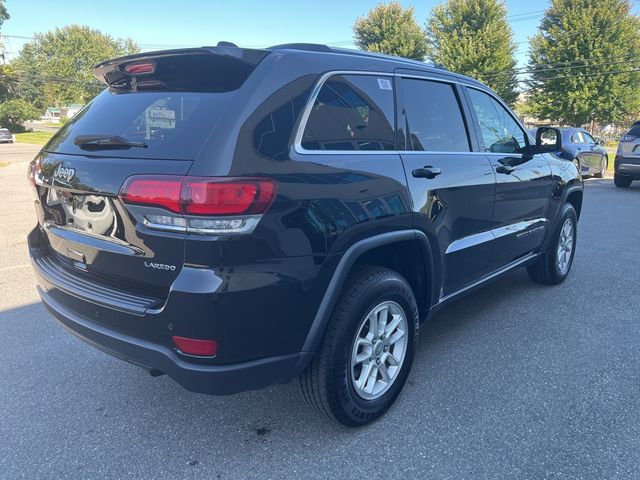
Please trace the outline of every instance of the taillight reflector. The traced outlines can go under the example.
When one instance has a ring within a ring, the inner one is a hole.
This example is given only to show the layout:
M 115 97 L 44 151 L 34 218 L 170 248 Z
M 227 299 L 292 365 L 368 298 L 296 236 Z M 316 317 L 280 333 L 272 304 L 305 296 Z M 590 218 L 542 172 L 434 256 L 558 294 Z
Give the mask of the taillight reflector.
M 191 355 L 204 356 L 216 356 L 218 343 L 214 340 L 195 339 L 177 336 L 173 336 L 172 339 L 176 347 L 183 353 Z
M 120 192 L 119 196 L 124 203 L 154 206 L 160 207 L 175 213 L 181 213 L 187 215 L 198 215 L 211 216 L 260 214 L 265 212 L 275 197 L 276 185 L 273 180 L 261 178 L 240 178 L 188 177 L 160 176 L 131 176 L 125 182 Z

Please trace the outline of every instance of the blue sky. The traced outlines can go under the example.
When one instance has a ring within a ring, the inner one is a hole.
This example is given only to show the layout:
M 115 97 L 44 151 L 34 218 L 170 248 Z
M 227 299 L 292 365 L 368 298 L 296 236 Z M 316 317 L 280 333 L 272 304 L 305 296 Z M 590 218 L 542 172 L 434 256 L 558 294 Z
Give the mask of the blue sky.
M 365 14 L 380 2 L 376 0 L 327 0 L 317 1 L 295 0 L 246 0 L 225 1 L 183 0 L 170 2 L 165 0 L 139 0 L 128 2 L 77 0 L 6 0 L 11 19 L 3 25 L 1 33 L 10 37 L 3 38 L 9 59 L 16 55 L 27 40 L 19 37 L 29 37 L 35 33 L 71 24 L 89 25 L 115 37 L 131 37 L 145 50 L 187 46 L 213 45 L 220 40 L 231 41 L 241 46 L 266 46 L 280 43 L 299 42 L 326 43 L 349 48 L 353 46 L 352 26 L 355 19 Z M 519 49 L 518 58 L 520 65 L 526 61 L 527 39 L 534 34 L 547 2 L 507 0 L 508 13 Z M 432 7 L 441 2 L 437 0 L 405 1 L 401 4 L 415 7 L 417 20 L 424 25 Z

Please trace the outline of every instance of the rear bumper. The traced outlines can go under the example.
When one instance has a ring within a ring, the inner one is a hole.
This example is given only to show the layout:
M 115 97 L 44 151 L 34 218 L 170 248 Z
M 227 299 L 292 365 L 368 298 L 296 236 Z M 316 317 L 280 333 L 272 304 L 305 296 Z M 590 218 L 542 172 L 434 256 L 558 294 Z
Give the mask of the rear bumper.
M 230 394 L 293 380 L 305 368 L 314 353 L 303 348 L 315 312 L 322 282 L 316 282 L 319 267 L 310 258 L 298 257 L 260 264 L 229 268 L 225 271 L 208 268 L 184 266 L 164 299 L 148 298 L 95 281 L 89 276 L 66 269 L 57 264 L 40 229 L 36 227 L 28 237 L 31 260 L 39 284 L 38 290 L 46 307 L 64 327 L 88 343 L 114 356 L 145 368 L 155 374 L 164 372 L 189 391 L 212 394 Z M 174 335 L 192 338 L 215 339 L 219 345 L 217 357 L 195 357 L 177 351 L 170 337 Z
M 310 359 L 312 354 L 308 352 L 262 359 L 231 365 L 200 365 L 187 362 L 181 358 L 171 349 L 112 330 L 81 317 L 54 299 L 41 288 L 37 288 L 45 306 L 59 323 L 76 336 L 95 347 L 116 357 L 149 370 L 165 373 L 187 390 L 200 393 L 223 395 L 264 387 L 272 384 L 288 382 L 300 373 Z
M 631 177 L 635 179 L 640 179 L 640 158 L 635 158 L 619 156 L 616 156 L 615 163 L 615 172 L 617 175 Z

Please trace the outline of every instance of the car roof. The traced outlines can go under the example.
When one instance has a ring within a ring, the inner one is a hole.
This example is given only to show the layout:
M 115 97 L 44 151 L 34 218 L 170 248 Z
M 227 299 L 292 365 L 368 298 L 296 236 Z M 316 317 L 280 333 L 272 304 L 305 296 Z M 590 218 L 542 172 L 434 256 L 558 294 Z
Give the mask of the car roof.
M 111 59 L 96 65 L 95 70 L 96 77 L 100 78 L 99 72 L 129 61 L 161 56 L 208 52 L 240 59 L 248 57 L 255 58 L 261 58 L 275 52 L 284 55 L 293 54 L 303 57 L 322 59 L 324 64 L 332 64 L 332 69 L 353 70 L 366 70 L 386 72 L 390 73 L 397 69 L 403 69 L 417 71 L 422 73 L 448 77 L 452 80 L 488 89 L 484 84 L 470 77 L 455 73 L 435 64 L 384 54 L 351 49 L 332 47 L 322 44 L 300 43 L 293 43 L 277 45 L 265 48 L 241 48 L 229 42 L 220 42 L 215 46 L 206 46 L 195 48 L 176 49 L 147 52 Z M 333 62 L 327 60 L 331 58 Z

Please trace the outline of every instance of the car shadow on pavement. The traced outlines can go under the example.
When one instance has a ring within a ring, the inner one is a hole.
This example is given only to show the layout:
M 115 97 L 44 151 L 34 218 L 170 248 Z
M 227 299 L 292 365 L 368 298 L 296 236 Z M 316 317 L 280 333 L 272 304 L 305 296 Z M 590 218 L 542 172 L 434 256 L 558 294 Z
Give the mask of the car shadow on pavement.
M 84 409 L 84 415 L 102 424 L 101 417 L 109 418 L 109 424 L 124 422 L 139 435 L 153 435 L 159 427 L 155 422 L 141 421 L 145 419 L 162 419 L 164 430 L 205 433 L 209 428 L 242 432 L 242 442 L 263 441 L 277 428 L 295 431 L 336 430 L 335 426 L 312 413 L 305 404 L 296 382 L 231 396 L 215 397 L 187 392 L 166 376 L 153 378 L 145 371 L 109 356 L 81 342 L 58 325 L 39 303 L 0 312 L 0 324 L 4 330 L 5 346 L 2 353 L 1 377 L 8 383 L 0 389 L 2 401 L 10 403 L 18 399 L 24 405 L 36 405 L 44 399 L 53 419 L 61 417 L 54 409 Z M 444 309 L 422 328 L 414 368 L 410 380 L 412 385 L 429 384 L 429 370 L 434 369 L 432 355 L 470 335 L 499 318 L 499 312 L 503 305 L 532 287 L 525 275 L 514 273 L 478 292 L 473 293 Z M 502 293 L 508 289 L 509 299 Z M 38 347 L 26 349 L 24 344 Z M 25 399 L 26 391 L 33 397 Z

